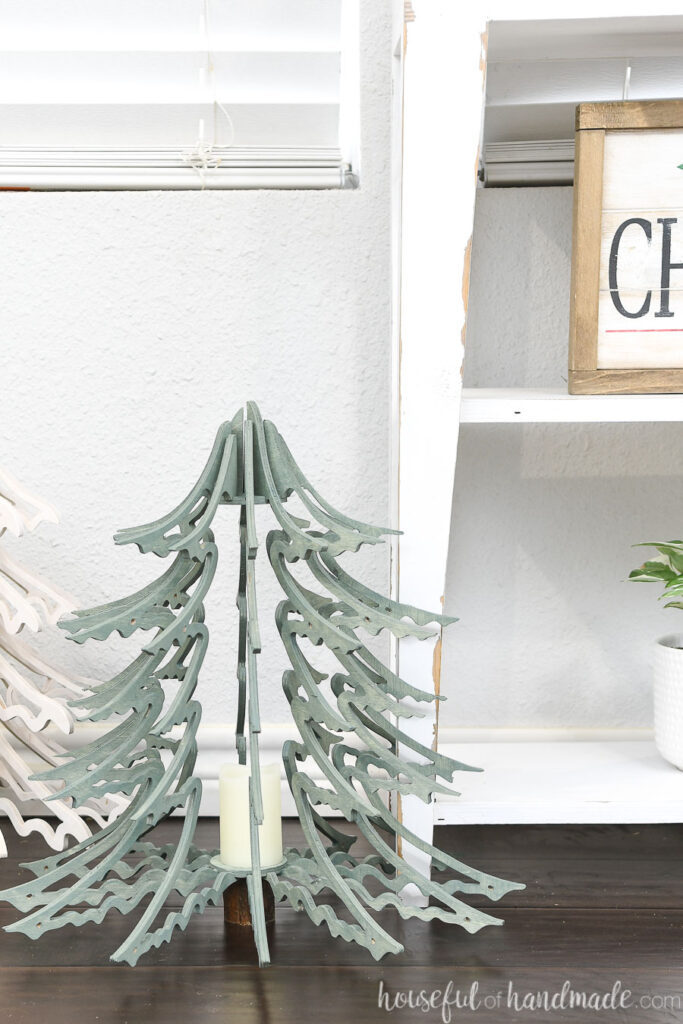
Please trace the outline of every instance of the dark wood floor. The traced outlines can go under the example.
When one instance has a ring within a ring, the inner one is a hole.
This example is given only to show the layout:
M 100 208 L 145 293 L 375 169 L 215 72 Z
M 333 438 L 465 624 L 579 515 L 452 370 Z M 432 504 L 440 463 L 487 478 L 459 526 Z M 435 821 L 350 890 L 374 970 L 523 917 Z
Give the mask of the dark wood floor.
M 154 1024 L 158 1022 L 260 1024 L 441 1022 L 443 995 L 434 997 L 435 1008 L 427 1012 L 400 1002 L 439 990 L 452 1002 L 477 986 L 478 1009 L 450 1007 L 451 1020 L 543 1022 L 615 1020 L 646 1024 L 683 1020 L 683 826 L 612 826 L 442 827 L 436 832 L 439 845 L 476 867 L 528 884 L 492 906 L 505 920 L 504 927 L 489 927 L 472 936 L 444 923 L 404 922 L 388 911 L 381 920 L 406 948 L 400 956 L 376 964 L 361 949 L 332 938 L 301 914 L 279 907 L 271 948 L 273 965 L 259 971 L 248 930 L 224 927 L 222 910 L 210 908 L 170 943 L 148 954 L 135 969 L 110 963 L 108 957 L 130 929 L 130 920 L 113 913 L 102 926 L 68 927 L 33 942 L 20 935 L 0 933 L 0 1023 L 14 1024 Z M 630 1010 L 594 1012 L 583 1009 L 518 1011 L 508 1006 L 509 984 L 520 1003 L 527 993 L 559 992 L 566 980 L 577 993 L 610 992 L 617 982 L 632 992 Z M 46 853 L 36 839 L 20 841 L 9 836 L 9 858 L 0 862 L 0 889 L 25 877 L 18 864 Z M 217 846 L 217 823 L 202 821 L 197 844 Z M 20 916 L 10 906 L 0 904 L 0 926 Z M 177 826 L 173 821 L 156 830 L 168 842 Z M 286 841 L 296 845 L 298 825 L 288 823 Z M 377 1006 L 382 984 L 385 1003 Z

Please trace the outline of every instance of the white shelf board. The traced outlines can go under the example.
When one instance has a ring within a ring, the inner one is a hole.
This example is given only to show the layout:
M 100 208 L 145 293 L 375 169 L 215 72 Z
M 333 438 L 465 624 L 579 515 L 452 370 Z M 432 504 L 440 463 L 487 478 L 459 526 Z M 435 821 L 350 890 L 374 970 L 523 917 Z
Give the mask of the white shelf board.
M 593 395 L 581 396 L 569 395 L 564 391 L 548 389 L 497 389 L 463 388 L 460 418 L 462 423 L 545 423 L 656 422 L 660 421 L 683 422 L 683 394 L 647 395 Z
M 683 822 L 683 772 L 663 760 L 650 740 L 611 740 L 582 742 L 503 742 L 461 743 L 447 753 L 466 764 L 482 768 L 483 772 L 456 772 L 453 787 L 461 796 L 438 795 L 434 804 L 434 824 L 533 824 L 676 823 Z

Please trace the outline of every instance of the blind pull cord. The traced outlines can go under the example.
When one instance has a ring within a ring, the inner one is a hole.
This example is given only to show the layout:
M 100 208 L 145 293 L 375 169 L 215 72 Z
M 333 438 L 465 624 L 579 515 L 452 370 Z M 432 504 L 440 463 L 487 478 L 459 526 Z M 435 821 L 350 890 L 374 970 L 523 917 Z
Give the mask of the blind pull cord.
M 210 0 L 202 0 L 200 12 L 200 32 L 204 35 L 206 62 L 199 70 L 200 90 L 204 91 L 208 82 L 211 93 L 213 108 L 213 139 L 209 142 L 205 140 L 205 118 L 200 118 L 198 124 L 198 137 L 193 147 L 182 151 L 181 155 L 183 162 L 193 168 L 199 176 L 202 190 L 206 187 L 206 171 L 220 166 L 221 158 L 214 150 L 218 133 L 218 121 L 219 111 L 225 117 L 229 130 L 228 140 L 225 145 L 228 149 L 234 145 L 235 135 L 234 124 L 227 109 L 218 98 L 214 73 L 214 64 L 210 26 Z

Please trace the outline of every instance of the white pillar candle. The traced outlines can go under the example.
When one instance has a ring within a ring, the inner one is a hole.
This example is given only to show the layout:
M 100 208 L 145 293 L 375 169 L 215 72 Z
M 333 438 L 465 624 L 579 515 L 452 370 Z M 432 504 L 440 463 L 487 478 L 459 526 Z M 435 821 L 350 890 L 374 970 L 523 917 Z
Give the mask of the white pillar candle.
M 249 869 L 251 864 L 250 808 L 249 803 L 249 781 L 251 770 L 248 765 L 226 764 L 220 767 L 219 777 L 220 835 L 220 859 L 225 865 L 240 869 Z M 260 862 L 263 869 L 274 866 L 283 860 L 282 824 L 281 819 L 281 779 L 279 763 L 261 765 L 260 773 L 263 808 L 263 822 L 259 827 L 259 842 Z

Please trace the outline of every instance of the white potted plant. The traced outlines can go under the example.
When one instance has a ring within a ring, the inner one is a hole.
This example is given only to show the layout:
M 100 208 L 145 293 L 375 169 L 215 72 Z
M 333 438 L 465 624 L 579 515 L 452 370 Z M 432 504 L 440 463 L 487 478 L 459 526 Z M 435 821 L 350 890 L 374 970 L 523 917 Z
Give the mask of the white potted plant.
M 658 750 L 662 757 L 683 771 L 683 633 L 665 635 L 657 641 L 654 656 L 654 708 L 655 742 Z M 636 546 L 654 547 L 659 555 L 630 573 L 629 579 L 634 581 L 663 583 L 664 587 L 660 600 L 667 599 L 665 607 L 683 608 L 683 541 L 672 541 L 665 543 L 650 543 Z

